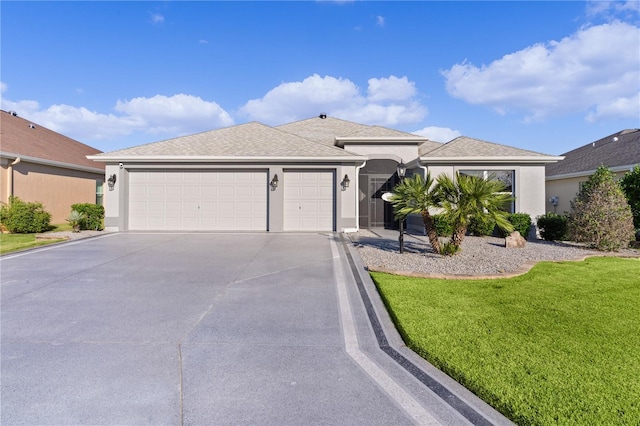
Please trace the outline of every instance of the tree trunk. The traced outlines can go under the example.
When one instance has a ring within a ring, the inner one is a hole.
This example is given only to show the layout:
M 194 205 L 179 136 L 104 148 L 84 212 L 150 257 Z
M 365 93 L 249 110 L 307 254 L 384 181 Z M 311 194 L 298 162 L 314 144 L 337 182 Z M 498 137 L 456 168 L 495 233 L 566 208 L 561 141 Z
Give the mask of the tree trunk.
M 467 227 L 462 225 L 458 225 L 454 230 L 451 241 L 456 247 L 460 247 L 461 244 L 465 236 L 467 229 Z
M 422 210 L 421 214 L 427 235 L 432 246 L 434 253 L 439 254 L 441 253 L 439 241 L 434 222 L 433 218 L 427 210 Z

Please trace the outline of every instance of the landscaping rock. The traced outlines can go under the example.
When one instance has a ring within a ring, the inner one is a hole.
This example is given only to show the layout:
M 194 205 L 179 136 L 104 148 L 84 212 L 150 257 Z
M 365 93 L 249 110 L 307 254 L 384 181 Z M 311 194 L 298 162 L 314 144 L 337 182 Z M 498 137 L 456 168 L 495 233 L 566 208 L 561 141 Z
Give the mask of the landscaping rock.
M 521 235 L 518 231 L 515 231 L 505 238 L 505 247 L 508 248 L 524 248 L 526 244 L 526 239 L 523 237 Z

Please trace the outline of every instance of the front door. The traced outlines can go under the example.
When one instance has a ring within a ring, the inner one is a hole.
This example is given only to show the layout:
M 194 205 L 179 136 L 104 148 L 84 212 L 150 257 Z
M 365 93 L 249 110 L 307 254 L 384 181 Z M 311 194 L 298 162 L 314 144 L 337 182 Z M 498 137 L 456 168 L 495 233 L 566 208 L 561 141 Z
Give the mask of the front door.
M 387 192 L 392 192 L 394 185 L 394 181 L 393 177 L 383 176 L 375 176 L 369 175 L 369 190 L 368 194 L 369 202 L 369 227 L 373 228 L 378 227 L 391 228 L 395 228 L 395 221 L 393 217 L 393 209 L 391 204 L 382 200 L 382 195 Z

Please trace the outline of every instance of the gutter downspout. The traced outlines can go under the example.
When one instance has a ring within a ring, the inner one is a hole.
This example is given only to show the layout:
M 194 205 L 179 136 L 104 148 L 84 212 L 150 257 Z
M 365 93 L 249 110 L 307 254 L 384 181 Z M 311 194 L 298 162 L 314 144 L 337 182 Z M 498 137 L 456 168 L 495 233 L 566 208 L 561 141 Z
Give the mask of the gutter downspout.
M 10 163 L 7 169 L 7 204 L 13 195 L 13 167 L 21 162 L 21 158 L 17 157 L 12 163 Z

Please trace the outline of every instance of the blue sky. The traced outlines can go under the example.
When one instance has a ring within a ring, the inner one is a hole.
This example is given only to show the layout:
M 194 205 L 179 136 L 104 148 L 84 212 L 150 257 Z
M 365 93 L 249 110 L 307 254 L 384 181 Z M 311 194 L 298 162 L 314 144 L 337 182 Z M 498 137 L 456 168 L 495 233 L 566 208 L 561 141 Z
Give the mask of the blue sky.
M 375 1 L 207 2 L 49 2 L 1 1 L 1 107 L 28 119 L 104 151 L 108 151 L 251 121 L 275 125 L 316 116 L 321 112 L 343 119 L 416 133 L 443 142 L 462 135 L 556 155 L 626 128 L 640 128 L 640 1 L 609 2 L 555 1 L 551 2 Z

